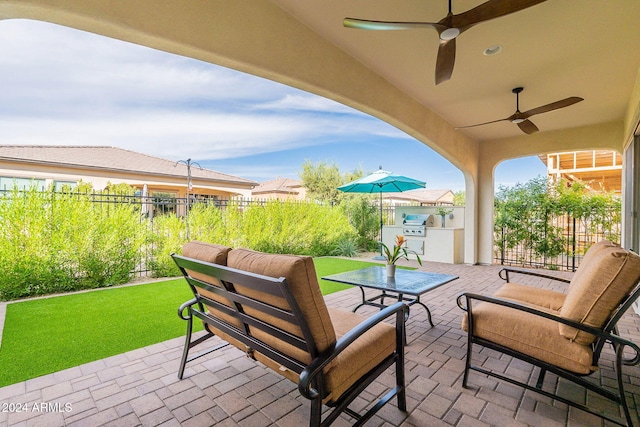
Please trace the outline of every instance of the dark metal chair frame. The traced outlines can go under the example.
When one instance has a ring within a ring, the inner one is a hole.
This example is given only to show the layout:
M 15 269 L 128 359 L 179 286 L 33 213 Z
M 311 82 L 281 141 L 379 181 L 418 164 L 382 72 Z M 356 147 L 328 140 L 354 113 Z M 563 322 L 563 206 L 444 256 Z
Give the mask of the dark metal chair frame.
M 319 352 L 311 334 L 309 326 L 289 288 L 286 278 L 273 278 L 177 255 L 171 254 L 193 292 L 194 298 L 182 304 L 178 310 L 179 317 L 188 322 L 185 344 L 178 374 L 179 379 L 183 378 L 185 366 L 189 362 L 224 347 L 229 343 L 220 344 L 189 357 L 190 349 L 215 335 L 209 324 L 244 344 L 247 355 L 253 359 L 253 351 L 258 352 L 300 375 L 298 386 L 300 394 L 311 401 L 310 426 L 329 426 L 343 411 L 356 419 L 355 425 L 362 425 L 393 397 L 397 396 L 398 409 L 406 412 L 406 398 L 404 364 L 404 346 L 405 338 L 404 319 L 407 313 L 407 306 L 400 302 L 390 306 L 368 318 L 339 339 L 323 353 Z M 322 420 L 322 401 L 329 394 L 324 385 L 324 368 L 364 333 L 377 324 L 395 315 L 396 348 L 394 352 L 362 377 L 348 390 L 329 406 L 333 408 Z M 396 385 L 364 414 L 359 414 L 347 407 L 363 390 L 388 368 L 395 364 Z M 275 349 L 253 335 L 249 327 L 261 330 L 309 353 L 313 361 L 307 365 Z M 234 284 L 283 298 L 288 302 L 291 312 L 235 292 Z M 243 306 L 298 326 L 302 332 L 301 338 L 245 312 Z M 242 329 L 208 313 L 205 307 L 212 307 L 241 321 Z M 193 317 L 202 319 L 206 334 L 192 341 Z M 221 296 L 232 302 L 231 307 L 199 294 L 196 286 Z M 192 277 L 187 270 L 217 278 L 222 286 L 218 287 Z
M 527 389 L 590 413 L 618 425 L 633 427 L 633 423 L 625 395 L 622 369 L 623 365 L 638 365 L 640 361 L 640 347 L 631 341 L 618 336 L 617 323 L 640 295 L 640 283 L 637 282 L 632 291 L 620 304 L 600 329 L 567 319 L 509 300 L 471 293 L 462 293 L 457 298 L 457 305 L 468 314 L 468 336 L 465 369 L 463 379 L 463 387 L 468 388 L 467 382 L 470 369 Z M 617 390 L 613 391 L 586 379 L 590 374 L 584 375 L 575 373 L 477 336 L 473 334 L 473 301 L 496 304 L 525 312 L 562 323 L 594 335 L 596 339 L 592 345 L 593 351 L 593 366 L 598 366 L 602 350 L 607 343 L 611 344 L 615 353 L 615 367 L 617 382 Z M 473 343 L 498 351 L 529 363 L 540 368 L 536 384 L 533 386 L 471 363 Z M 544 376 L 548 371 L 598 394 L 622 407 L 626 423 L 591 409 L 582 403 L 574 401 L 543 389 Z M 530 270 L 514 268 L 504 268 L 499 273 L 504 280 L 509 281 L 509 273 L 516 273 L 540 277 L 569 283 L 569 280 Z M 625 348 L 633 352 L 633 356 L 625 358 L 624 354 Z

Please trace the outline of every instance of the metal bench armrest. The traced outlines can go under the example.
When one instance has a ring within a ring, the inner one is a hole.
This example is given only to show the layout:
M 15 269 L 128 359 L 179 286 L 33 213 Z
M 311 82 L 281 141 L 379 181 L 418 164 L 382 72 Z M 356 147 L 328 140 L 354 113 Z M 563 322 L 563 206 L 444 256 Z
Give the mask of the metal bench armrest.
M 345 350 L 358 338 L 377 324 L 394 315 L 396 316 L 396 331 L 400 333 L 400 337 L 396 336 L 396 341 L 403 351 L 404 345 L 404 321 L 407 310 L 407 306 L 402 302 L 398 302 L 369 317 L 344 335 L 331 347 L 317 357 L 301 372 L 298 385 L 298 389 L 303 396 L 309 399 L 314 399 L 318 397 L 318 391 L 312 387 L 316 378 L 330 362 Z

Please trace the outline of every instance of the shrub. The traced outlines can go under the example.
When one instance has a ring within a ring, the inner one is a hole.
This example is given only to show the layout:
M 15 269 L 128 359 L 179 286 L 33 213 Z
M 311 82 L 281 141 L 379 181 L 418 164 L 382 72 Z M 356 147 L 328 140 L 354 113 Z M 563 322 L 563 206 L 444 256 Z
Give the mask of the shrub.
M 90 288 L 123 283 L 129 281 L 138 259 L 139 250 L 144 240 L 144 226 L 135 214 L 135 206 L 127 204 L 113 205 L 107 213 L 101 211 L 100 206 L 92 202 L 89 193 L 77 192 L 55 193 L 52 189 L 43 192 L 34 187 L 27 191 L 13 190 L 3 194 L 0 200 L 0 256 L 4 260 L 0 265 L 0 301 L 30 296 Z
M 173 253 L 180 253 L 181 246 L 187 241 L 186 234 L 186 227 L 184 222 L 181 218 L 171 215 L 163 215 L 154 217 L 153 226 L 149 241 L 151 256 L 148 263 L 148 267 L 153 277 L 169 277 L 176 276 L 180 274 L 179 270 L 170 256 Z
M 329 206 L 312 203 L 291 203 L 273 200 L 262 206 L 252 206 L 245 211 L 242 229 L 242 235 L 245 240 L 245 245 L 256 250 L 272 253 L 279 253 L 302 254 L 313 256 L 330 255 L 338 241 L 354 235 L 354 230 L 349 224 L 347 219 L 340 211 Z
M 335 256 L 340 256 L 353 257 L 357 255 L 359 251 L 357 243 L 355 239 L 351 238 L 345 238 L 338 241 L 335 246 L 331 254 Z
M 561 181 L 552 186 L 548 185 L 546 178 L 541 176 L 522 184 L 518 184 L 512 187 L 501 187 L 495 198 L 495 244 L 498 251 L 507 251 L 515 249 L 521 263 L 525 263 L 537 258 L 551 268 L 559 268 L 553 265 L 555 258 L 564 255 L 572 258 L 580 252 L 588 249 L 591 239 L 602 238 L 618 241 L 620 237 L 621 199 L 612 193 L 600 194 L 586 191 L 585 186 L 575 181 L 569 186 L 566 181 Z M 579 245 L 579 238 L 586 240 Z M 573 251 L 574 245 L 580 247 Z
M 153 276 L 158 277 L 172 276 L 180 273 L 169 256 L 174 252 L 179 253 L 183 244 L 190 240 L 199 240 L 236 247 L 244 247 L 270 253 L 283 253 L 316 256 L 331 255 L 340 241 L 355 238 L 355 231 L 341 211 L 327 206 L 310 203 L 293 203 L 274 200 L 264 204 L 245 207 L 232 203 L 221 209 L 213 205 L 197 204 L 193 206 L 188 216 L 189 238 L 187 237 L 185 220 L 171 216 L 159 216 L 154 219 L 153 234 L 150 240 L 152 259 L 149 264 Z
M 362 194 L 353 194 L 346 198 L 341 202 L 340 207 L 349 220 L 349 222 L 356 231 L 357 235 L 357 247 L 365 251 L 372 250 L 377 250 L 379 247 L 379 233 L 380 229 L 379 208 L 371 203 L 372 199 L 370 195 Z

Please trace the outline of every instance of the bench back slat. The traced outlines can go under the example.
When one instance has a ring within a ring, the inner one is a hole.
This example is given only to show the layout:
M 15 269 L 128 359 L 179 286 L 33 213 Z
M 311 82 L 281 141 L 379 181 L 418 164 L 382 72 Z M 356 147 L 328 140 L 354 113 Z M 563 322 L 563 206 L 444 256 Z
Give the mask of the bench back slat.
M 193 315 L 199 318 L 216 330 L 242 343 L 252 351 L 256 351 L 266 356 L 292 371 L 300 373 L 309 362 L 299 357 L 301 353 L 309 355 L 316 353 L 316 347 L 312 340 L 307 322 L 292 295 L 285 277 L 274 278 L 173 254 L 172 257 L 184 275 L 199 304 L 199 310 L 192 306 Z M 287 301 L 288 308 L 278 307 L 261 300 L 266 297 L 273 297 Z M 299 350 L 296 352 L 285 351 L 289 346 Z M 209 291 L 210 295 L 203 294 L 203 290 Z

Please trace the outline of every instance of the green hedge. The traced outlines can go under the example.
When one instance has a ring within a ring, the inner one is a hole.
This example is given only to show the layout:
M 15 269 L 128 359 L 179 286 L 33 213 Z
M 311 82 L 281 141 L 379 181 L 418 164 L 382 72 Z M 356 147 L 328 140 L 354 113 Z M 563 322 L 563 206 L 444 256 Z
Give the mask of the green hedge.
M 345 238 L 355 239 L 355 230 L 349 223 L 347 217 L 338 209 L 311 203 L 291 203 L 274 200 L 261 205 L 242 207 L 231 204 L 222 210 L 210 205 L 193 205 L 188 218 L 189 238 L 187 238 L 187 222 L 180 218 L 166 216 L 154 218 L 154 232 L 152 238 L 152 261 L 149 266 L 154 277 L 164 277 L 180 274 L 169 255 L 173 252 L 179 252 L 182 245 L 189 240 L 198 240 L 217 243 L 234 247 L 243 247 L 270 253 L 303 254 L 313 256 L 330 255 Z
M 244 247 L 266 252 L 300 254 L 315 256 L 330 255 L 346 241 L 355 241 L 355 230 L 342 210 L 312 203 L 296 203 L 269 201 L 262 205 L 243 206 L 233 203 L 221 209 L 213 205 L 195 204 L 186 220 L 172 215 L 155 216 L 152 223 L 140 213 L 140 207 L 135 198 L 127 199 L 94 201 L 86 188 L 71 192 L 40 191 L 35 188 L 27 191 L 16 190 L 4 193 L 0 196 L 0 255 L 3 261 L 0 265 L 0 300 L 5 300 L 121 284 L 131 280 L 133 272 L 142 260 L 142 253 L 148 254 L 146 267 L 154 277 L 174 276 L 179 274 L 169 254 L 180 251 L 183 244 L 194 239 L 237 247 Z
M 53 191 L 42 192 L 34 188 L 28 191 L 14 190 L 3 194 L 0 198 L 0 291 L 0 301 L 24 297 L 120 284 L 130 280 L 132 272 L 137 265 L 140 249 L 145 240 L 146 231 L 137 214 L 135 206 L 127 204 L 112 205 L 106 212 L 100 205 L 92 202 L 89 195 L 82 193 L 57 193 Z

